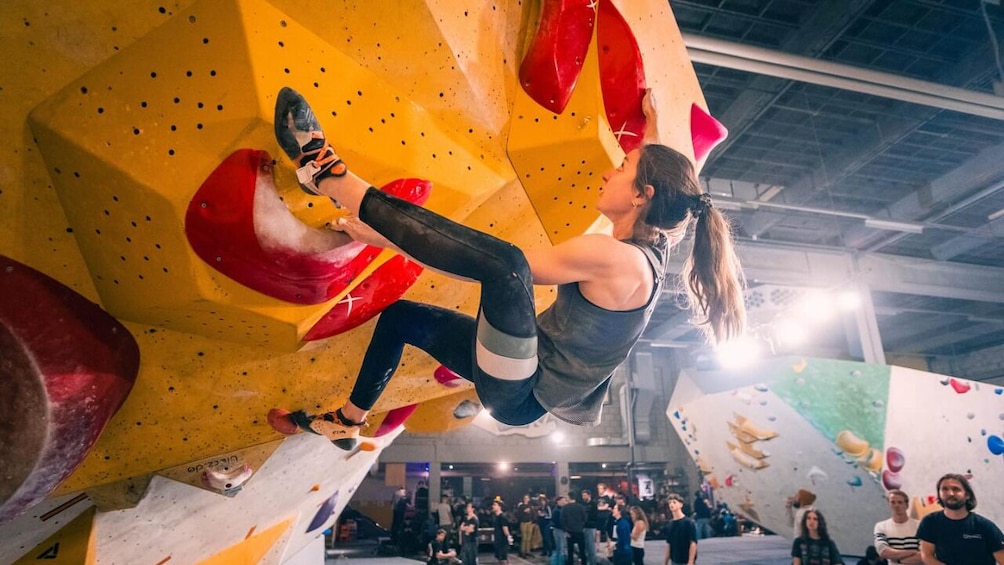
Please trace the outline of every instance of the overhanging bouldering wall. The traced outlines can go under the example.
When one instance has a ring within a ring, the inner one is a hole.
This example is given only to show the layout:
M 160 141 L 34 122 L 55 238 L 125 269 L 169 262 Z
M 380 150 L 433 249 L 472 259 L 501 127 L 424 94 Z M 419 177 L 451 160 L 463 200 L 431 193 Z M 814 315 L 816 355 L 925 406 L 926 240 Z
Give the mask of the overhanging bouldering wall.
M 663 141 L 700 162 L 723 132 L 706 119 L 706 105 L 665 1 L 498 3 L 463 1 L 339 2 L 324 9 L 302 0 L 123 1 L 111 9 L 89 3 L 13 1 L 0 17 L 8 52 L 0 69 L 3 136 L 0 148 L 0 256 L 52 279 L 116 325 L 138 352 L 138 372 L 123 371 L 121 407 L 117 399 L 62 476 L 44 461 L 44 436 L 66 439 L 74 418 L 40 424 L 27 448 L 35 456 L 16 476 L 47 478 L 0 528 L 0 561 L 30 560 L 60 550 L 96 562 L 245 560 L 278 563 L 290 558 L 331 524 L 381 450 L 404 428 L 430 433 L 466 425 L 480 409 L 470 385 L 438 377 L 434 361 L 411 350 L 379 404 L 358 450 L 341 453 L 316 436 L 279 437 L 264 421 L 273 406 L 320 411 L 333 409 L 346 399 L 377 313 L 400 295 L 475 313 L 477 288 L 430 273 L 398 256 L 342 241 L 324 228 L 340 214 L 327 200 L 302 194 L 271 133 L 272 108 L 278 88 L 288 85 L 306 94 L 343 158 L 362 176 L 438 212 L 522 246 L 544 246 L 595 226 L 599 180 L 638 136 L 637 104 L 646 86 L 657 92 Z M 549 109 L 524 88 L 520 77 L 544 77 L 545 70 L 522 67 L 532 44 L 537 55 L 571 61 L 559 85 L 569 100 L 566 108 Z M 3 378 L 23 377 L 25 412 L 49 399 L 42 372 L 4 370 Z M 545 23 L 570 19 L 585 27 L 578 61 Z M 53 347 L 19 347 L 21 368 L 52 357 Z M 611 71 L 626 61 L 637 65 L 628 79 Z M 0 297 L 8 306 L 27 297 L 16 289 Z M 7 414 L 3 425 L 16 433 L 23 418 Z M 540 308 L 551 302 L 551 289 L 538 291 Z M 7 360 L 16 350 L 11 339 L 2 342 Z M 3 490 L 12 493 L 26 483 L 20 479 Z

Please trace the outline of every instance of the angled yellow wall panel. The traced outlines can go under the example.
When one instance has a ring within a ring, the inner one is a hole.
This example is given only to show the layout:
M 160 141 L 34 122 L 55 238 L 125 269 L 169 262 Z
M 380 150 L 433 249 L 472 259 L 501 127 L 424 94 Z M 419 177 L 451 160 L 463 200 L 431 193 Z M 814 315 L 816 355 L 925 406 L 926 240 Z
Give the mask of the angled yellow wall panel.
M 558 115 L 539 105 L 524 92 L 517 93 L 508 140 L 508 153 L 515 169 L 551 242 L 555 244 L 585 232 L 599 217 L 594 205 L 598 197 L 603 173 L 621 160 L 624 154 L 608 124 L 604 111 L 595 46 L 590 46 L 574 91 L 562 114 Z

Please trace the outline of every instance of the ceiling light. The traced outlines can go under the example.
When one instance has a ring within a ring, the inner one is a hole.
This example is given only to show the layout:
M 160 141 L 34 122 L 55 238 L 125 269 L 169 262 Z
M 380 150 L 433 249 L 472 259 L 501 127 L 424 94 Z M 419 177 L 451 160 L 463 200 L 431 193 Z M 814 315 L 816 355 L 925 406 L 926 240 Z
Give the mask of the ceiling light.
M 761 353 L 759 344 L 751 338 L 747 337 L 740 337 L 718 345 L 716 356 L 721 367 L 725 369 L 731 369 L 742 368 L 752 364 L 756 359 L 760 357 Z
M 780 193 L 783 187 L 778 185 L 772 185 L 758 196 L 757 200 L 766 202 L 771 200 Z
M 871 218 L 866 218 L 864 223 L 866 227 L 885 230 L 919 234 L 923 233 L 924 225 L 915 222 L 911 222 Z
M 841 309 L 847 311 L 851 311 L 858 310 L 861 305 L 861 295 L 855 291 L 844 291 L 839 294 L 838 299 L 838 303 Z
M 805 327 L 790 319 L 782 318 L 772 323 L 776 339 L 781 343 L 789 347 L 798 346 L 804 344 L 807 338 L 807 331 Z
M 836 311 L 832 296 L 828 293 L 820 290 L 809 290 L 799 299 L 796 305 L 798 316 L 803 320 L 812 324 L 822 324 L 828 322 L 835 317 Z

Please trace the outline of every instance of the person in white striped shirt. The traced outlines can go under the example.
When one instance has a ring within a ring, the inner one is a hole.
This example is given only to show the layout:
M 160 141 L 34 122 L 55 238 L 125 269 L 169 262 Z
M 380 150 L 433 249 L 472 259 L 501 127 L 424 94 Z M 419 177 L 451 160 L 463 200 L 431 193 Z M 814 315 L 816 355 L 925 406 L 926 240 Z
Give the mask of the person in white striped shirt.
M 892 514 L 892 518 L 876 523 L 874 529 L 874 544 L 880 557 L 887 559 L 890 565 L 910 565 L 923 563 L 920 551 L 920 543 L 916 534 L 919 525 L 919 521 L 908 516 L 909 498 L 902 490 L 894 489 L 887 492 L 887 500 Z

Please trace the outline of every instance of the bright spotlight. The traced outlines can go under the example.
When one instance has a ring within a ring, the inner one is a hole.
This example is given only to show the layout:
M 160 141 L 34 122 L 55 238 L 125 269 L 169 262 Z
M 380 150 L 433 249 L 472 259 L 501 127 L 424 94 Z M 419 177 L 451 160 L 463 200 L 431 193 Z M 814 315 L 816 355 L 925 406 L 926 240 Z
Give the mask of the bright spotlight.
M 785 346 L 791 347 L 801 345 L 807 340 L 807 330 L 803 324 L 800 324 L 788 318 L 783 318 L 771 323 L 776 338 L 779 343 Z
M 717 349 L 717 358 L 721 367 L 725 369 L 734 369 L 746 367 L 754 362 L 761 354 L 761 349 L 759 343 L 746 336 L 734 339 L 719 345 Z
M 833 299 L 828 293 L 821 291 L 808 291 L 799 301 L 797 307 L 799 317 L 810 323 L 819 324 L 830 321 L 836 314 Z
M 565 439 L 565 433 L 559 430 L 552 433 L 551 436 L 551 441 L 556 444 L 561 444 Z
M 859 293 L 855 291 L 843 291 L 838 298 L 838 304 L 841 310 L 848 311 L 854 311 L 859 309 L 861 305 L 861 297 Z
M 503 461 L 498 463 L 497 467 L 499 471 L 506 471 L 510 468 L 508 463 Z

